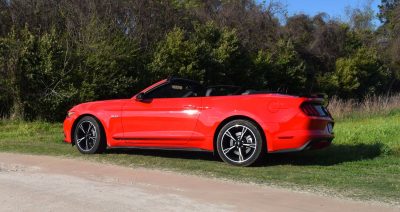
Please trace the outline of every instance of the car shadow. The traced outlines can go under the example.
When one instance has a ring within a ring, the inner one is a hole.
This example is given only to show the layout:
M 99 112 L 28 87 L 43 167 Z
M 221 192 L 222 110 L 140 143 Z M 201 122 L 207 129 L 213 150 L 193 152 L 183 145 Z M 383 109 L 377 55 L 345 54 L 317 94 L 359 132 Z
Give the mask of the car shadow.
M 191 160 L 217 161 L 219 161 L 219 157 L 215 156 L 214 156 L 212 152 L 202 151 L 195 151 L 175 150 L 171 150 L 149 149 L 141 149 L 130 148 L 126 149 L 109 149 L 105 152 L 108 154 L 122 154 L 135 155 L 150 156 L 168 158 L 186 159 Z
M 259 163 L 258 166 L 290 165 L 306 166 L 310 165 L 329 166 L 347 162 L 359 161 L 363 160 L 367 160 L 375 158 L 383 154 L 384 145 L 380 143 L 376 143 L 372 144 L 357 144 L 353 145 L 343 144 L 334 144 L 329 147 L 325 149 L 319 150 L 313 150 L 301 152 L 293 153 L 270 154 Z
M 305 166 L 329 166 L 342 163 L 356 161 L 366 160 L 375 158 L 383 154 L 384 145 L 380 143 L 376 143 L 374 144 L 357 144 L 353 145 L 341 144 L 334 144 L 327 148 L 322 150 L 313 150 L 301 152 L 269 154 L 256 164 L 255 167 L 266 166 L 286 165 Z M 209 161 L 222 162 L 222 160 L 211 152 L 193 151 L 169 150 L 136 149 L 108 149 L 105 154 L 122 154 L 135 155 L 150 156 L 168 158 L 175 158 L 191 160 L 198 160 Z

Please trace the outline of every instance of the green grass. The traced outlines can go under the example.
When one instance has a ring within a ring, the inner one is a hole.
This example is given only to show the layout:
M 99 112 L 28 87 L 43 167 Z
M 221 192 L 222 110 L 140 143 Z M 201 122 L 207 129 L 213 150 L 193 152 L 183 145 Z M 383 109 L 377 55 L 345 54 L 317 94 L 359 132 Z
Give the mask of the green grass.
M 109 151 L 105 154 L 97 155 L 82 155 L 74 148 L 62 142 L 62 125 L 58 123 L 53 124 L 40 122 L 24 122 L 0 121 L 0 151 L 72 157 L 76 157 L 110 163 L 135 167 L 158 168 L 206 176 L 219 177 L 247 182 L 280 186 L 293 188 L 299 190 L 309 190 L 337 196 L 350 197 L 355 199 L 383 201 L 400 205 L 400 112 L 395 112 L 387 115 L 365 118 L 352 118 L 344 119 L 336 123 L 335 129 L 336 137 L 332 146 L 324 150 L 299 153 L 269 155 L 261 164 L 256 167 L 241 168 L 228 165 L 215 158 L 210 153 L 170 151 L 147 151 L 143 150 Z

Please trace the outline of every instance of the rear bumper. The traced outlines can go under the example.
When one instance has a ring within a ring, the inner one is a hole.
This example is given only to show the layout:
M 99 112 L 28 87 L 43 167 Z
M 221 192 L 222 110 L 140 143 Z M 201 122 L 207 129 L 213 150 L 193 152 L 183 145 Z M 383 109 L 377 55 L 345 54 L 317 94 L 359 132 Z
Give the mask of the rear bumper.
M 321 149 L 329 146 L 334 138 L 334 134 L 333 130 L 334 122 L 331 118 L 325 117 L 327 118 L 322 117 L 320 118 L 305 118 L 296 121 L 295 124 L 283 127 L 279 127 L 275 134 L 270 134 L 269 141 L 267 137 L 268 152 L 272 153 L 285 152 L 293 152 L 306 150 L 311 149 Z M 292 129 L 286 130 L 282 130 L 290 128 Z
M 298 148 L 294 148 L 288 149 L 279 150 L 271 152 L 269 153 L 281 153 L 296 152 L 314 149 L 322 149 L 327 147 L 331 145 L 333 138 L 334 137 L 329 137 L 325 138 L 317 138 L 309 140 L 302 146 Z

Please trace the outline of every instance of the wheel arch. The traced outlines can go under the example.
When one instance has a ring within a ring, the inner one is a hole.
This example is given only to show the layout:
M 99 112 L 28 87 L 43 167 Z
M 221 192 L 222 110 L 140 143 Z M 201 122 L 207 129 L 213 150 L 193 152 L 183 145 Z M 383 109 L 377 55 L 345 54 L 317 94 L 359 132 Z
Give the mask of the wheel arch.
M 73 123 L 71 130 L 71 144 L 74 145 L 75 145 L 74 137 L 75 129 L 76 126 L 79 121 L 84 117 L 89 116 L 95 119 L 98 123 L 101 130 L 104 135 L 104 139 L 106 139 L 106 142 L 108 145 L 107 141 L 106 132 L 104 126 L 104 125 L 95 115 L 88 113 L 83 113 L 85 114 L 80 114 L 75 120 Z
M 267 150 L 268 148 L 268 144 L 266 136 L 264 131 L 260 124 L 255 120 L 247 116 L 243 115 L 236 115 L 225 118 L 220 124 L 219 124 L 214 133 L 213 140 L 213 151 L 214 155 L 218 155 L 217 150 L 217 141 L 218 135 L 220 131 L 223 127 L 225 125 L 229 122 L 231 121 L 240 119 L 249 121 L 253 123 L 257 128 L 260 132 L 261 136 L 263 140 L 263 144 L 266 146 L 263 149 L 263 151 L 268 152 Z

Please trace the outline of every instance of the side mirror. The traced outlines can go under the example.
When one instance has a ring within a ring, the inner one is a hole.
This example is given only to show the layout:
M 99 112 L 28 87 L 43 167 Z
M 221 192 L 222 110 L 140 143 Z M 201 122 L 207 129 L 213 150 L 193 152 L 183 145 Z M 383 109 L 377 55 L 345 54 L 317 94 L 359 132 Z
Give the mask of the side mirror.
M 140 93 L 138 94 L 137 94 L 135 99 L 137 100 L 135 101 L 140 101 L 140 102 L 144 101 L 145 97 L 145 94 L 144 93 Z

